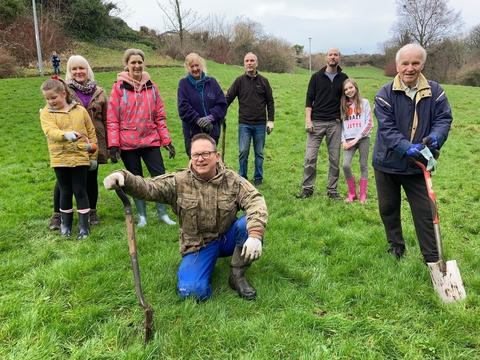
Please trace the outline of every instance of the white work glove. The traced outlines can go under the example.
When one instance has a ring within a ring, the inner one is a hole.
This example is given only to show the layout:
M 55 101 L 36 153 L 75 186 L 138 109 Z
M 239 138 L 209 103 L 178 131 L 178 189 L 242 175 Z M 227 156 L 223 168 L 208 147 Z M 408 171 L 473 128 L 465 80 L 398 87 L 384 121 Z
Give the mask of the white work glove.
M 91 171 L 95 171 L 93 170 L 97 169 L 98 164 L 96 160 L 90 160 L 90 165 L 88 170 Z
M 78 140 L 77 136 L 78 132 L 74 131 L 68 131 L 70 132 L 66 132 L 64 135 L 65 140 L 75 142 Z
M 266 132 L 268 136 L 272 131 L 273 133 L 274 127 L 274 121 L 268 121 L 267 123 Z
M 104 183 L 104 187 L 108 190 L 114 190 L 124 186 L 125 180 L 123 175 L 119 172 L 114 172 L 105 178 L 103 182 Z
M 245 258 L 243 259 L 248 262 L 251 262 L 259 259 L 262 253 L 262 244 L 261 240 L 258 239 L 253 237 L 249 237 L 244 244 L 242 249 L 241 256 Z
M 314 133 L 315 129 L 314 128 L 313 122 L 309 121 L 307 123 L 306 121 L 305 127 L 305 131 L 308 133 Z

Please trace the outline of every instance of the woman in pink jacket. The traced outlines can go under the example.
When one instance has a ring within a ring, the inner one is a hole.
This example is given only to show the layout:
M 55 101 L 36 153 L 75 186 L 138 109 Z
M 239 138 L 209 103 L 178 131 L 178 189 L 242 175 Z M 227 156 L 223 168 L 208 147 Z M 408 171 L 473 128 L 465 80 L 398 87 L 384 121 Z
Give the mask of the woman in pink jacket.
M 175 152 L 167 126 L 164 105 L 157 86 L 150 78 L 149 74 L 144 71 L 145 56 L 142 50 L 134 49 L 129 49 L 124 52 L 123 61 L 126 69 L 117 75 L 117 80 L 112 88 L 107 113 L 107 123 L 109 156 L 112 162 L 116 163 L 121 158 L 127 170 L 136 175 L 143 176 L 142 159 L 152 177 L 164 174 L 165 170 L 162 156 L 159 147 L 165 147 L 169 152 L 170 158 L 174 158 Z M 138 226 L 145 226 L 147 222 L 146 217 L 146 201 L 134 199 L 139 218 Z M 165 204 L 156 203 L 158 216 L 161 220 L 170 225 L 177 224 L 168 217 Z

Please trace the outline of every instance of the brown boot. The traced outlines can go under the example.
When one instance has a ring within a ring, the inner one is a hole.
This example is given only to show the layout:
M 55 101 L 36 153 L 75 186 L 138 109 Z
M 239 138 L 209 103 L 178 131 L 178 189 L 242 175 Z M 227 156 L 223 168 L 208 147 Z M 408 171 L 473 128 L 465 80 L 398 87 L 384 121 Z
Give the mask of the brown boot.
M 61 216 L 59 212 L 54 212 L 51 217 L 49 225 L 48 224 L 48 229 L 52 231 L 61 229 L 60 228 L 61 222 Z
M 233 253 L 230 266 L 231 270 L 228 282 L 230 286 L 233 290 L 236 290 L 240 297 L 249 300 L 254 300 L 256 297 L 256 292 L 255 288 L 248 283 L 245 277 L 245 272 L 251 265 L 243 260 L 245 259 L 241 256 L 242 246 L 236 246 Z
M 98 213 L 96 209 L 90 209 L 89 218 L 90 225 L 99 225 L 99 220 Z

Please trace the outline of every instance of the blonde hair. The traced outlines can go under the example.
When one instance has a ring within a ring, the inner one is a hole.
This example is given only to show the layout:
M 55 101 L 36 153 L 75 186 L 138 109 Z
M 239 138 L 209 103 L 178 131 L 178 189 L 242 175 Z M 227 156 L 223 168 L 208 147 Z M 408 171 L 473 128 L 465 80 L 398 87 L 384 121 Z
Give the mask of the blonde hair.
M 94 81 L 94 74 L 88 62 L 83 56 L 77 55 L 72 55 L 68 60 L 66 69 L 65 80 L 68 80 L 72 78 L 71 71 L 72 68 L 76 66 L 81 66 L 87 69 L 87 76 L 89 80 Z
M 66 89 L 66 85 L 63 80 L 59 78 L 55 79 L 52 78 L 47 80 L 42 84 L 40 88 L 42 92 L 45 91 L 54 90 L 56 93 L 61 94 L 64 92 L 66 93 L 66 103 L 69 104 L 73 101 L 69 93 Z
M 349 110 L 350 106 L 348 102 L 348 98 L 345 93 L 345 88 L 346 84 L 350 83 L 356 88 L 356 92 L 353 98 L 353 101 L 355 105 L 355 111 L 356 115 L 361 114 L 362 110 L 362 96 L 360 95 L 359 88 L 357 82 L 353 78 L 349 78 L 344 81 L 342 86 L 341 109 L 341 119 L 346 120 L 349 115 Z
M 200 64 L 202 70 L 205 74 L 206 76 L 207 72 L 206 63 L 205 61 L 199 54 L 195 53 L 190 53 L 186 56 L 184 66 L 187 73 L 190 73 L 190 63 L 195 60 L 198 60 Z

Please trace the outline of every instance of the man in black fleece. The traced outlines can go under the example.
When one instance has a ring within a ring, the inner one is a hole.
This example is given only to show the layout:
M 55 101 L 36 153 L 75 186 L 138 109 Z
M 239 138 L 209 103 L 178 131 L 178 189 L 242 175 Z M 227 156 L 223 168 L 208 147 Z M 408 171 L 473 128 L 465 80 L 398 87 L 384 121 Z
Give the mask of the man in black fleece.
M 271 87 L 267 78 L 259 74 L 256 70 L 258 66 L 258 61 L 256 55 L 252 53 L 247 53 L 244 59 L 245 74 L 236 78 L 226 94 L 226 99 L 228 107 L 238 96 L 239 107 L 238 118 L 239 123 L 238 130 L 239 154 L 239 175 L 247 179 L 248 167 L 248 159 L 251 141 L 253 138 L 253 147 L 255 155 L 254 170 L 254 186 L 261 186 L 263 181 L 263 168 L 264 156 L 263 151 L 265 143 L 266 134 L 270 134 L 274 128 L 274 100 Z
M 329 160 L 328 182 L 326 188 L 328 197 L 334 200 L 342 200 L 337 191 L 339 175 L 339 168 L 341 137 L 342 129 L 340 119 L 340 102 L 343 91 L 343 82 L 349 77 L 342 70 L 339 65 L 340 59 L 340 51 L 336 48 L 331 48 L 326 55 L 326 59 L 327 65 L 317 72 L 313 74 L 310 80 L 306 96 L 306 120 L 305 129 L 307 133 L 307 137 L 304 170 L 303 175 L 302 192 L 295 197 L 300 198 L 308 198 L 312 196 L 316 179 L 316 171 L 319 148 L 324 137 L 326 138 Z

